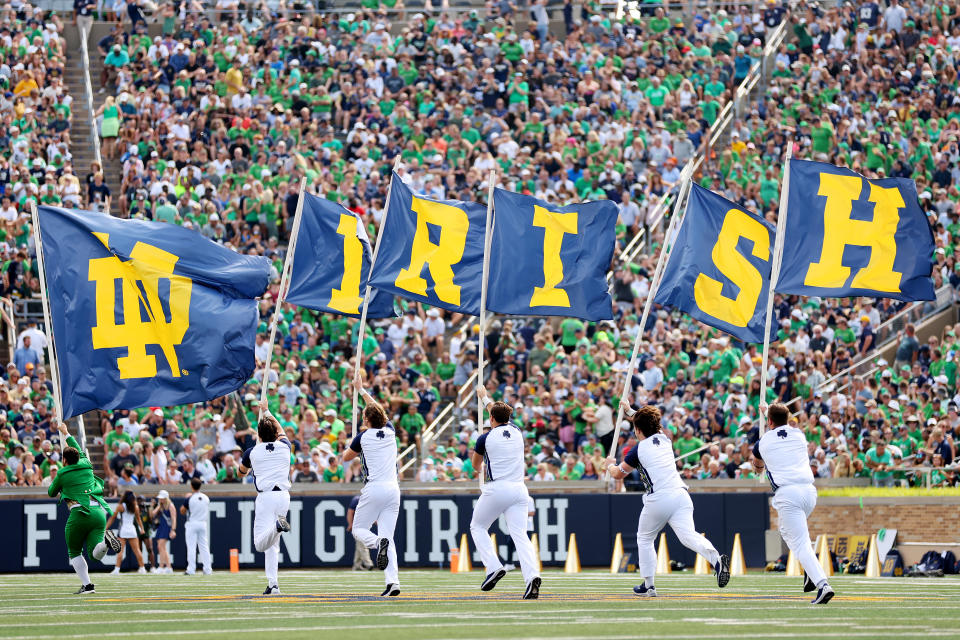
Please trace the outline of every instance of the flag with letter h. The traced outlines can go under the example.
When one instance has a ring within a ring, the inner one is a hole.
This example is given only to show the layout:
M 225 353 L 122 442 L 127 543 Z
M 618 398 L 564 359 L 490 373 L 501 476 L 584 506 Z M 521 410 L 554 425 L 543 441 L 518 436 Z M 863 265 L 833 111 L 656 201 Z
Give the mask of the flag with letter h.
M 769 289 L 775 229 L 757 215 L 746 211 L 734 203 L 694 183 L 690 189 L 685 215 L 654 300 L 658 303 L 680 309 L 699 321 L 722 330 L 745 342 L 761 343 L 764 338 L 765 305 Z M 771 329 L 771 340 L 775 340 L 775 328 Z
M 360 218 L 353 212 L 336 203 L 305 192 L 299 231 L 290 272 L 290 286 L 284 301 L 320 311 L 355 317 L 359 317 L 371 265 L 370 244 Z M 395 315 L 392 296 L 372 289 L 367 315 L 372 318 L 387 318 Z
M 270 278 L 270 264 L 267 258 L 243 255 L 216 244 L 193 231 L 169 224 L 115 218 L 101 213 L 40 206 L 38 216 L 65 419 L 92 410 L 193 403 L 219 397 L 238 389 L 249 379 L 255 368 L 254 344 L 259 315 L 255 298 L 264 293 Z
M 370 278 L 370 286 L 394 295 L 469 315 L 479 315 L 486 216 L 486 206 L 477 203 L 451 200 L 433 200 L 417 195 L 394 173 L 390 198 L 381 231 L 384 241 L 380 243 L 376 262 L 373 266 Z
M 820 162 L 792 160 L 790 164 L 790 184 L 787 205 L 785 235 L 781 268 L 775 290 L 780 293 L 830 297 L 865 296 L 885 297 L 908 301 L 934 299 L 935 293 L 931 276 L 935 246 L 927 218 L 919 205 L 915 182 L 901 178 L 869 179 L 851 170 Z
M 526 195 L 496 189 L 494 197 L 494 224 L 492 233 L 487 308 L 494 312 L 516 315 L 542 315 L 576 317 L 594 321 L 612 319 L 612 299 L 606 279 L 614 251 L 618 210 L 612 201 L 589 202 L 560 207 Z

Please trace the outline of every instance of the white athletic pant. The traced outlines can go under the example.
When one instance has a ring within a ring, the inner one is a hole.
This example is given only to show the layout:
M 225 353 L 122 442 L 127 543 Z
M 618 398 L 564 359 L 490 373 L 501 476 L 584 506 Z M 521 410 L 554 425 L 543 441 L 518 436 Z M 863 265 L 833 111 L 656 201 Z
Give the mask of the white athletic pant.
M 278 586 L 278 573 L 280 538 L 281 534 L 276 527 L 276 521 L 281 516 L 285 516 L 289 508 L 290 499 L 289 492 L 285 491 L 270 491 L 259 493 L 256 499 L 254 525 L 254 544 L 257 551 L 265 553 L 265 571 L 269 586 Z
M 504 568 L 490 538 L 489 529 L 492 524 L 501 514 L 505 515 L 509 532 L 517 551 L 524 580 L 527 585 L 535 577 L 539 576 L 533 546 L 527 534 L 528 502 L 528 490 L 523 482 L 500 481 L 486 482 L 483 486 L 481 495 L 474 508 L 470 529 L 474 545 L 479 553 L 487 574 Z
M 209 536 L 206 522 L 198 521 L 197 522 L 189 521 L 185 523 L 185 535 L 187 551 L 187 573 L 195 573 L 196 567 L 197 550 L 199 547 L 200 562 L 205 572 L 212 571 L 209 547 Z
M 794 485 L 782 486 L 777 489 L 771 503 L 778 513 L 780 534 L 810 579 L 818 586 L 827 579 L 825 574 L 816 556 L 811 543 L 808 528 L 807 519 L 816 506 L 817 493 L 816 488 L 812 485 Z
M 655 575 L 657 560 L 655 545 L 656 538 L 664 527 L 668 523 L 683 545 L 704 557 L 711 565 L 716 566 L 720 555 L 706 537 L 697 532 L 694 525 L 692 500 L 686 490 L 679 489 L 670 491 L 645 495 L 643 507 L 639 518 L 637 534 L 638 556 L 638 572 L 645 578 L 651 578 Z
M 397 555 L 394 534 L 400 506 L 400 492 L 398 484 L 394 482 L 369 482 L 364 486 L 355 512 L 352 532 L 357 542 L 371 549 L 376 549 L 380 538 L 389 540 L 388 553 L 388 563 L 384 573 L 386 585 L 399 584 Z M 375 521 L 378 531 L 375 535 L 370 529 Z

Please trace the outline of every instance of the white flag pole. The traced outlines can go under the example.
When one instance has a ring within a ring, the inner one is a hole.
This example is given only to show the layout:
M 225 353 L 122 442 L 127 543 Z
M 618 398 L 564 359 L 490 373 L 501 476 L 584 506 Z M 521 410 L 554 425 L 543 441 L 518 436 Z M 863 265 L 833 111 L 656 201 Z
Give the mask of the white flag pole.
M 665 265 L 668 252 L 668 244 L 671 240 L 675 230 L 679 224 L 681 206 L 684 202 L 689 192 L 692 181 L 691 176 L 686 176 L 682 184 L 675 203 L 672 217 L 665 233 L 662 247 L 646 299 L 637 335 L 634 342 L 632 353 L 625 375 L 621 399 L 627 398 L 630 390 L 630 384 L 638 355 L 640 345 L 643 339 L 645 326 L 657 292 Z M 615 457 L 623 418 L 623 408 L 618 405 L 618 410 L 611 450 L 607 455 Z
M 281 280 L 274 312 L 271 322 L 269 342 L 261 382 L 260 402 L 262 403 L 266 400 L 269 374 L 273 348 L 275 342 L 277 327 L 283 304 L 287 294 L 286 288 L 293 261 L 303 208 L 307 179 L 305 175 L 301 180 L 297 205 L 291 231 L 290 238 L 281 275 Z M 258 417 L 258 422 L 263 416 L 263 412 L 261 407 Z
M 381 216 L 380 225 L 372 252 L 370 270 L 364 296 L 358 332 L 358 337 L 356 349 L 354 379 L 359 379 L 362 366 L 363 353 L 362 346 L 365 336 L 366 320 L 371 293 L 369 282 L 373 267 L 376 261 L 381 239 L 383 235 L 382 231 L 388 214 L 393 184 L 393 176 L 400 166 L 400 155 L 398 154 L 395 159 Z M 350 439 L 357 433 L 358 401 L 358 390 L 354 384 L 352 403 L 352 418 Z
M 48 295 L 48 290 L 46 285 L 42 238 L 39 222 L 37 205 L 35 201 L 31 201 L 30 205 L 38 271 L 47 342 L 47 348 L 54 399 L 55 413 L 58 420 L 66 422 L 63 412 L 59 370 L 56 358 L 56 352 L 54 342 L 54 335 Z M 82 439 L 78 442 L 85 451 L 86 443 Z
M 783 240 L 789 193 L 789 185 L 790 165 L 793 149 L 793 142 L 788 142 L 784 167 L 784 174 L 780 196 L 775 242 L 772 252 L 771 276 L 768 288 L 768 295 L 766 309 L 764 336 L 762 351 L 762 367 L 760 381 L 760 398 L 762 406 L 766 404 L 766 395 L 768 380 L 768 360 L 771 326 L 775 293 L 775 287 L 778 282 L 782 260 L 783 246 Z M 763 410 L 759 410 L 759 435 L 763 436 L 766 426 L 766 417 Z
M 496 182 L 496 170 L 491 170 L 488 179 L 488 204 L 486 216 L 481 289 L 479 326 L 478 361 L 478 376 L 477 381 L 478 389 L 484 386 L 485 339 L 486 317 L 486 299 L 489 270 L 489 257 L 492 240 L 491 232 L 494 204 L 494 198 Z M 478 395 L 477 403 L 478 409 L 478 428 L 482 433 L 484 407 Z

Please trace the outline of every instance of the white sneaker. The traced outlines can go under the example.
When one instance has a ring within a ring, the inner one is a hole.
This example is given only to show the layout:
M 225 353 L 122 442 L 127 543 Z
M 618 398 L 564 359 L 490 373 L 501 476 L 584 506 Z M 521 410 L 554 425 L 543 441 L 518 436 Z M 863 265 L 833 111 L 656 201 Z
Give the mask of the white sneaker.
M 146 571 L 145 567 L 141 566 L 138 570 L 138 574 L 147 574 L 147 569 Z
M 150 575 L 151 574 L 155 574 L 163 572 L 160 568 L 151 566 L 149 570 Z
M 120 571 L 119 567 L 115 567 L 110 573 L 112 575 L 117 575 L 121 572 Z
M 173 574 L 173 570 L 172 567 L 167 567 L 164 572 L 164 573 L 169 575 Z

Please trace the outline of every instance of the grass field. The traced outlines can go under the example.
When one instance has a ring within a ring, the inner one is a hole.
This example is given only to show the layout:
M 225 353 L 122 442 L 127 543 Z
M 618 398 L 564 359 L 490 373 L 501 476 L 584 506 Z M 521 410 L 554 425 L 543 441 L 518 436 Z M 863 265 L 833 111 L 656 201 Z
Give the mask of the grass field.
M 801 594 L 799 578 L 758 574 L 734 578 L 726 589 L 718 591 L 712 577 L 677 574 L 657 579 L 659 599 L 638 599 L 630 591 L 638 576 L 590 571 L 575 575 L 546 570 L 540 601 L 520 601 L 523 588 L 520 572 L 510 572 L 492 593 L 480 593 L 481 572 L 455 575 L 435 570 L 400 571 L 404 590 L 399 598 L 379 598 L 383 574 L 304 570 L 280 572 L 282 596 L 260 597 L 265 581 L 261 572 L 217 573 L 211 576 L 95 574 L 96 595 L 72 596 L 79 582 L 69 574 L 37 574 L 0 577 L 0 638 L 232 638 L 329 638 L 333 636 L 395 640 L 534 638 L 561 640 L 608 638 L 680 639 L 733 638 L 879 638 L 960 637 L 954 614 L 960 599 L 960 580 L 955 577 L 920 579 L 867 579 L 849 576 L 831 579 L 838 596 L 826 607 L 808 605 L 809 594 Z

